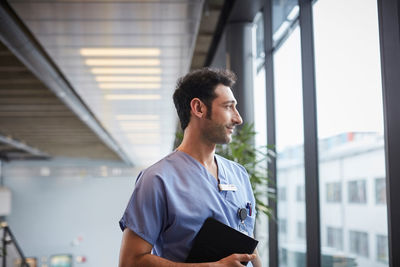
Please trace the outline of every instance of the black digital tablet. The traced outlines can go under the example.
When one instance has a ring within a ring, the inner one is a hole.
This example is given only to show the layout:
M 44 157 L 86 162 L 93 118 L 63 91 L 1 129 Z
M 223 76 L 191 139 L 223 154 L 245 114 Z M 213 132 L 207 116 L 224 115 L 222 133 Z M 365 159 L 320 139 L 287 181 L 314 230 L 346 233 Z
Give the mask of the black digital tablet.
M 204 223 L 202 227 L 196 236 L 192 247 L 186 260 L 187 263 L 214 262 L 235 253 L 246 254 L 252 254 L 257 246 L 258 241 L 251 237 L 218 221 L 213 218 L 208 218 Z M 248 263 L 241 263 L 245 265 Z

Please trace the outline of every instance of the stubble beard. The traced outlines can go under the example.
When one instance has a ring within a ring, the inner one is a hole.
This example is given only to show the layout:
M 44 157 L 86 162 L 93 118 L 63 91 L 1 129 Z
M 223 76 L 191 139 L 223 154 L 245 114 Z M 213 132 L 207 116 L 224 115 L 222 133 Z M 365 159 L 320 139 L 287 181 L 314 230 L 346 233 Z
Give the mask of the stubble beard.
M 225 144 L 230 143 L 232 139 L 231 134 L 227 134 L 227 125 L 220 124 L 213 122 L 210 118 L 210 124 L 207 128 L 204 133 L 205 138 L 211 142 L 211 143 L 220 144 Z

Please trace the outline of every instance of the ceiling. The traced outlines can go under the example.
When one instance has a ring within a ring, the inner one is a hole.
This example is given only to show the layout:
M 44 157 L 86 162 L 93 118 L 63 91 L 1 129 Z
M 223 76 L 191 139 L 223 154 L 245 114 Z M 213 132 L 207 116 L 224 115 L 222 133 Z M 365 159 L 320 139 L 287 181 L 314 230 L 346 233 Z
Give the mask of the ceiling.
M 69 108 L 22 64 L 7 47 L 0 43 L 0 115 L 1 135 L 0 156 L 6 160 L 48 158 L 52 156 L 79 157 L 94 158 L 108 160 L 118 160 L 119 156 L 105 145 Z
M 0 117 L 1 122 L 0 134 L 7 136 L 11 135 L 31 147 L 37 148 L 42 152 L 41 156 L 99 157 L 112 159 L 121 158 L 138 166 L 145 166 L 154 162 L 172 150 L 178 121 L 173 105 L 172 96 L 177 79 L 192 69 L 202 67 L 207 57 L 224 1 L 182 0 L 143 1 L 135 0 L 87 0 L 83 1 L 71 0 L 33 0 L 29 1 L 9 0 L 9 5 L 38 43 L 37 48 L 42 50 L 61 77 L 54 80 L 61 81 L 75 93 L 78 100 L 71 104 L 66 101 L 67 97 L 56 92 L 50 82 L 46 82 L 47 76 L 46 72 L 31 74 L 3 44 L 0 48 L 1 57 L 7 57 L 8 61 L 1 61 L 9 67 L 14 64 L 16 73 L 11 75 L 0 73 L 15 83 L 24 79 L 32 82 L 25 86 L 19 85 L 2 90 L 0 99 L 1 103 L 10 103 L 11 99 L 17 103 L 40 105 L 43 109 L 34 112 L 38 117 L 33 120 L 28 108 L 24 114 L 25 105 L 16 115 Z M 74 105 L 80 105 L 87 109 L 86 113 L 78 112 Z M 103 130 L 116 144 L 109 140 L 104 143 Z M 97 126 L 89 125 L 91 120 Z M 36 132 L 26 129 L 38 129 Z M 104 146 L 113 148 L 107 150 Z

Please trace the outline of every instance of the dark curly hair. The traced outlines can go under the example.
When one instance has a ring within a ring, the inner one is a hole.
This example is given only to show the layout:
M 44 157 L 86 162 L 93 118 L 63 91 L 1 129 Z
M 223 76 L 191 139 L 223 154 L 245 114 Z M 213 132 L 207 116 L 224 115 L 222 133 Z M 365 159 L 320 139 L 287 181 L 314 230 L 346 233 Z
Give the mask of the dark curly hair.
M 232 88 L 236 81 L 236 75 L 230 70 L 207 68 L 201 68 L 203 69 L 194 70 L 178 80 L 175 91 L 173 95 L 173 100 L 179 117 L 182 130 L 185 130 L 190 120 L 190 112 L 191 110 L 190 103 L 193 98 L 198 98 L 206 105 L 208 113 L 207 112 L 207 117 L 211 117 L 211 103 L 216 98 L 215 89 L 219 84 L 222 84 Z

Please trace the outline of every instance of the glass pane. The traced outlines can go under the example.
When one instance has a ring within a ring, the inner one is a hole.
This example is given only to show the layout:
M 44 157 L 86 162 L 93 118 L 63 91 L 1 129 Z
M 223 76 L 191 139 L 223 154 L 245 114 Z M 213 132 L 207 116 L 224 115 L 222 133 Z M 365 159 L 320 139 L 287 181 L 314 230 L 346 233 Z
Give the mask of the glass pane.
M 255 33 L 254 40 L 255 47 L 254 49 L 256 67 L 258 70 L 258 68 L 265 60 L 265 55 L 264 34 L 264 17 L 262 12 L 260 12 L 255 16 L 254 23 L 254 29 Z
M 275 44 L 281 41 L 284 36 L 289 32 L 292 25 L 299 13 L 298 0 L 273 0 L 272 2 L 273 22 L 272 20 L 273 34 L 273 40 Z
M 305 200 L 304 183 L 303 120 L 301 62 L 300 32 L 297 26 L 286 40 L 274 54 L 275 103 L 276 109 L 276 134 L 277 166 L 277 185 L 278 191 L 277 195 L 278 217 L 278 234 L 279 266 L 286 267 L 296 267 L 305 266 L 306 255 Z
M 266 86 L 264 60 L 265 60 L 264 53 L 264 41 L 263 18 L 262 13 L 258 13 L 254 21 L 253 41 L 255 45 L 253 47 L 254 55 L 253 59 L 254 87 L 254 129 L 256 133 L 255 140 L 255 145 L 259 148 L 267 145 L 266 122 Z M 269 245 L 268 240 L 268 217 L 260 211 L 257 215 L 256 228 L 256 237 L 259 242 L 257 249 L 261 259 L 263 266 L 268 266 L 269 259 L 268 250 Z M 264 203 L 268 203 L 267 195 L 263 199 Z M 266 187 L 261 191 L 266 193 Z M 266 168 L 267 162 L 264 162 L 264 167 Z
M 386 197 L 385 190 L 385 174 L 382 97 L 377 8 L 377 0 L 319 0 L 313 6 L 316 72 L 320 186 L 322 265 L 329 267 L 350 266 L 373 267 L 388 266 Z
M 265 69 L 263 66 L 256 74 L 254 78 L 254 116 L 255 120 L 254 124 L 254 128 L 256 132 L 255 141 L 256 147 L 267 146 L 266 139 L 267 141 L 266 128 L 266 91 L 265 87 L 266 83 L 265 78 Z M 268 266 L 269 259 L 268 258 L 268 245 L 269 247 L 268 238 L 268 217 L 260 211 L 257 215 L 256 228 L 256 236 L 259 241 L 258 247 L 257 247 L 263 266 Z M 254 63 L 255 69 L 257 69 L 258 61 L 255 59 Z M 268 203 L 267 196 L 262 200 Z M 268 162 L 265 162 L 265 169 Z M 266 192 L 267 188 L 262 191 Z

